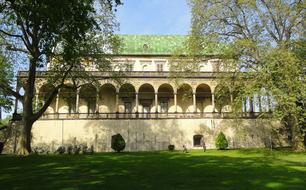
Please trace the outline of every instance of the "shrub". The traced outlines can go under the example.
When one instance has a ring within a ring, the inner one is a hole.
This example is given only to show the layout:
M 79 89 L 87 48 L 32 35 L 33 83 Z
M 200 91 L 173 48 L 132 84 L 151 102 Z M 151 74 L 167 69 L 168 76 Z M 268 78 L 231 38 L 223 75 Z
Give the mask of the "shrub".
M 72 145 L 68 145 L 67 150 L 67 151 L 68 154 L 72 154 L 73 148 L 73 146 Z
M 65 153 L 66 148 L 63 146 L 62 146 L 58 147 L 58 149 L 56 151 L 56 153 L 63 154 Z
M 168 145 L 168 150 L 172 152 L 173 150 L 174 152 L 175 146 L 176 145 L 170 145 L 172 144 Z
M 48 148 L 40 146 L 36 146 L 38 147 L 33 147 L 33 152 L 36 154 L 49 154 L 49 152 Z
M 73 153 L 75 154 L 79 154 L 81 149 L 80 147 L 75 145 L 73 148 Z
M 4 146 L 4 142 L 0 142 L 0 155 L 2 153 Z
M 123 138 L 120 134 L 115 134 L 117 135 L 113 135 L 111 139 L 111 148 L 117 152 L 121 152 L 125 148 L 126 144 Z
M 82 154 L 88 155 L 92 155 L 94 153 L 93 149 L 94 149 L 92 145 L 89 149 L 87 146 L 83 146 L 82 152 L 84 153 Z
M 217 149 L 221 150 L 225 150 L 228 146 L 228 142 L 225 136 L 222 132 L 220 132 L 217 137 L 216 141 L 216 145 L 215 143 Z

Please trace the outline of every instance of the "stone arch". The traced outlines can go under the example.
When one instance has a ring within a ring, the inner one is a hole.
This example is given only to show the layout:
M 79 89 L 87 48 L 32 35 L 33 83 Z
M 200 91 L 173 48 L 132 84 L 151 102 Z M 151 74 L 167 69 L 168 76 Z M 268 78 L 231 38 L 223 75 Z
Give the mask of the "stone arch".
M 88 84 L 83 84 L 80 88 L 79 95 L 80 99 L 79 100 L 79 112 L 82 113 L 95 113 L 96 100 L 96 96 L 97 92 L 96 88 L 93 84 L 87 83 Z
M 54 84 L 46 83 L 40 87 L 38 93 L 39 91 L 38 98 L 38 108 L 39 108 L 44 105 L 44 104 L 50 96 L 53 91 L 55 88 Z M 55 113 L 55 101 L 56 103 L 55 99 L 57 98 L 54 98 L 52 102 L 49 106 L 45 112 L 46 113 Z
M 77 88 L 71 84 L 67 84 L 66 87 L 62 88 L 61 89 L 59 97 L 59 113 L 67 113 L 71 114 L 76 113 L 76 98 Z
M 148 69 L 148 65 L 146 64 L 144 65 L 142 65 L 142 71 L 147 71 Z
M 230 107 L 231 102 L 230 91 L 229 87 L 218 84 L 215 88 L 214 94 L 215 98 L 215 107 L 219 113 L 222 112 L 230 112 L 231 110 L 231 105 Z
M 192 86 L 186 83 L 183 84 L 178 87 L 177 92 L 177 111 L 180 112 L 185 113 L 189 113 L 193 112 L 193 101 L 192 97 L 193 95 L 193 91 Z
M 116 96 L 117 90 L 115 86 L 113 84 L 109 83 L 104 83 L 99 89 L 99 100 L 98 104 L 99 106 L 99 110 L 98 108 L 99 113 L 115 113 L 116 111 Z
M 23 96 L 25 92 L 25 90 L 24 86 L 23 86 L 19 84 L 18 83 L 16 91 L 21 95 Z M 20 112 L 20 110 L 23 110 L 23 105 L 21 101 L 19 100 L 16 101 L 17 105 L 15 105 L 15 108 L 17 112 Z
M 119 112 L 131 113 L 132 112 L 137 110 L 136 106 L 136 102 L 135 100 L 136 96 L 136 92 L 135 88 L 132 84 L 128 83 L 126 83 L 122 85 L 121 86 L 119 89 L 119 97 L 120 101 L 119 104 L 120 104 L 119 108 Z
M 138 94 L 140 109 L 142 112 L 146 113 L 150 112 L 154 112 L 153 109 L 154 108 L 153 104 L 155 97 L 155 91 L 154 87 L 150 84 L 148 83 L 144 83 L 146 84 L 143 84 L 139 87 Z
M 158 112 L 163 113 L 171 112 L 175 112 L 174 103 L 174 89 L 171 84 L 165 83 L 159 86 L 157 91 L 158 95 Z
M 212 102 L 212 95 L 210 86 L 204 83 L 200 84 L 196 87 L 196 96 L 197 108 L 197 112 L 203 113 L 204 112 L 211 112 L 213 111 Z

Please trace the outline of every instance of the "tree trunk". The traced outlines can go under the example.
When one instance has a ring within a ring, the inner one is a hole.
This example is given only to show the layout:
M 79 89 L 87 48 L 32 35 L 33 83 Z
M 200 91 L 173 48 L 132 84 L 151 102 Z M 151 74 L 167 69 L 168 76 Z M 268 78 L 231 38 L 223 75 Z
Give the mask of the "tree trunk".
M 22 122 L 23 126 L 21 127 L 21 131 L 18 143 L 17 154 L 20 155 L 27 155 L 31 153 L 31 132 L 32 126 L 34 122 L 33 117 L 33 103 L 32 105 L 34 94 L 35 86 L 36 72 L 36 68 L 38 57 L 34 57 L 36 58 L 30 58 L 30 64 L 28 78 L 25 84 L 25 92 L 24 96 L 23 109 Z
M 32 123 L 24 120 L 23 123 L 23 125 L 21 127 L 20 136 L 18 137 L 17 154 L 18 155 L 28 155 L 32 152 L 31 147 L 31 135 Z
M 289 128 L 291 135 L 291 143 L 290 141 L 291 146 L 294 151 L 304 151 L 305 149 L 305 147 L 303 141 L 303 134 L 302 134 L 300 126 L 299 126 L 297 117 L 296 117 L 292 114 L 288 114 L 290 115 L 284 118 L 285 124 L 286 126 L 287 124 L 287 128 Z
M 292 147 L 294 151 L 305 151 L 304 141 L 303 134 L 301 132 L 301 128 L 300 130 L 299 125 L 295 124 L 297 125 L 292 126 L 292 133 L 293 147 Z

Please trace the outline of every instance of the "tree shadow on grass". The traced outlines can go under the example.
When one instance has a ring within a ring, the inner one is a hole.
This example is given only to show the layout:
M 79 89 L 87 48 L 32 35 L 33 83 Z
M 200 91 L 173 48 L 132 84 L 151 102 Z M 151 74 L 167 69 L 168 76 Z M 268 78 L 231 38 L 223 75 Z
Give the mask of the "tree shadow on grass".
M 184 189 L 293 189 L 304 189 L 306 185 L 306 171 L 296 169 L 290 166 L 296 166 L 303 167 L 302 162 L 293 162 L 282 160 L 278 160 L 270 156 L 259 155 L 243 157 L 243 154 L 248 155 L 248 153 L 238 153 L 234 157 L 225 155 L 233 153 L 231 151 L 219 153 L 211 152 L 204 153 L 199 151 L 186 154 L 178 152 L 171 153 L 165 152 L 119 153 L 102 153 L 91 156 L 79 155 L 60 155 L 19 157 L 9 156 L 0 156 L 0 163 L 1 167 L 0 186 L 1 189 L 168 189 L 173 189 L 177 190 Z

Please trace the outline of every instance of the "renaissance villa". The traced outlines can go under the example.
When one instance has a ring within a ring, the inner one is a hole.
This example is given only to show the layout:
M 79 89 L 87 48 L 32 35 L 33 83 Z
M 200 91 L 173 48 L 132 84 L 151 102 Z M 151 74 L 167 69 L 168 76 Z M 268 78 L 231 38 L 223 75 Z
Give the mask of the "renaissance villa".
M 145 151 L 164 150 L 172 143 L 176 149 L 181 149 L 183 144 L 190 148 L 201 148 L 204 141 L 208 148 L 214 148 L 216 135 L 221 131 L 227 136 L 230 148 L 247 147 L 262 147 L 266 145 L 271 129 L 261 120 L 256 117 L 261 112 L 268 112 L 270 108 L 254 102 L 248 101 L 249 105 L 241 108 L 242 114 L 237 118 L 231 117 L 231 102 L 233 98 L 232 94 L 228 94 L 229 99 L 228 104 L 221 107 L 216 106 L 215 92 L 218 87 L 216 75 L 220 59 L 216 56 L 204 56 L 198 73 L 184 76 L 178 83 L 170 78 L 169 62 L 175 49 L 183 44 L 185 36 L 122 35 L 124 47 L 120 54 L 113 56 L 114 73 L 118 72 L 118 65 L 125 63 L 128 67 L 125 67 L 123 83 L 117 83 L 108 73 L 87 69 L 97 79 L 98 83 L 86 83 L 75 89 L 70 88 L 62 89 L 42 117 L 33 124 L 33 146 L 45 145 L 54 151 L 59 145 L 78 144 L 84 144 L 94 147 L 95 151 L 111 151 L 111 136 L 118 133 L 122 135 L 127 145 L 124 151 Z M 41 71 L 37 73 L 36 90 L 36 107 L 55 86 L 46 82 L 44 73 L 48 71 Z M 27 73 L 19 71 L 18 81 L 24 80 Z

